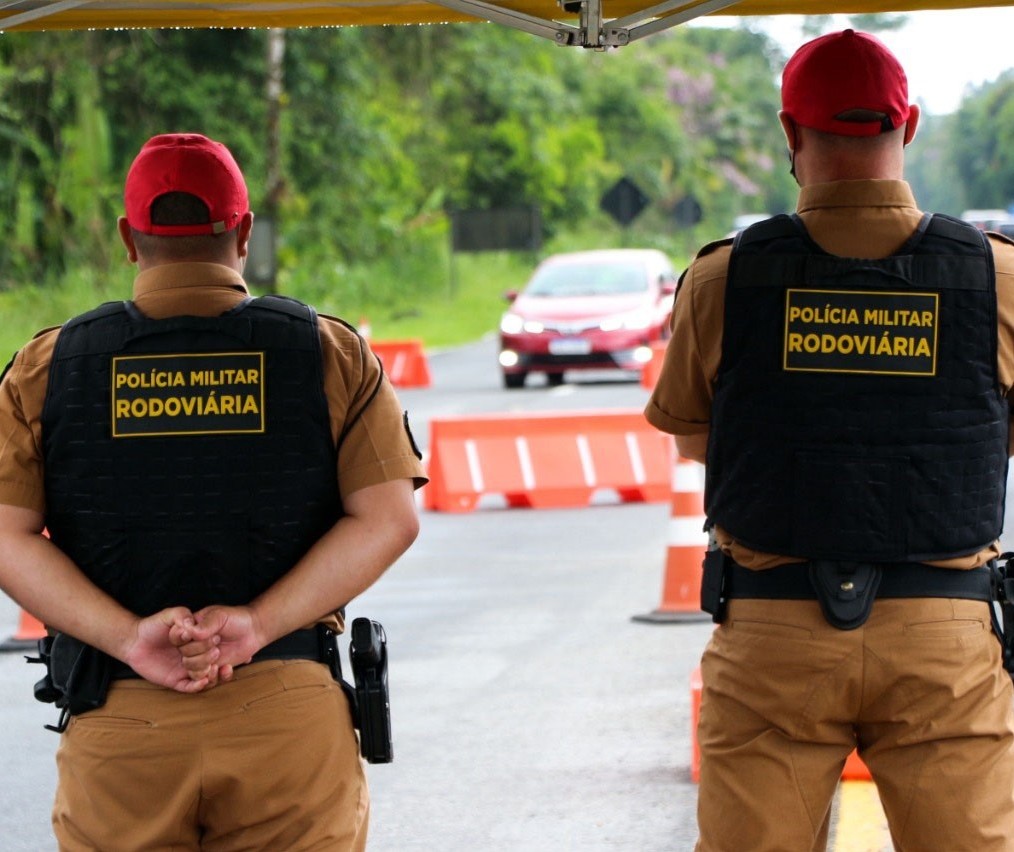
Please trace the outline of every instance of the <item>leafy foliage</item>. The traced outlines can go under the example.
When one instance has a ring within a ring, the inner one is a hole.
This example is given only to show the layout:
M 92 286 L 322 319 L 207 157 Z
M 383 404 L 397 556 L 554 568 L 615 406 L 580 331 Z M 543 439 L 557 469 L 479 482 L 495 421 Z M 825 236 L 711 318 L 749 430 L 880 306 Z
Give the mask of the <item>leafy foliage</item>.
M 1010 144 L 1014 134 L 1014 70 L 1010 70 L 993 83 L 978 88 L 965 98 L 950 127 L 950 138 L 956 170 L 965 191 L 964 198 L 966 207 L 989 208 L 1006 208 L 1014 204 L 1014 150 Z
M 793 187 L 777 164 L 783 147 L 774 120 L 776 52 L 766 38 L 746 30 L 680 29 L 614 53 L 572 51 L 506 28 L 479 25 L 291 30 L 285 33 L 279 257 L 283 273 L 300 263 L 321 263 L 323 278 L 338 280 L 352 266 L 446 239 L 445 209 L 538 204 L 549 235 L 601 220 L 597 200 L 620 175 L 632 176 L 656 204 L 634 227 L 647 242 L 673 239 L 676 228 L 667 213 L 683 196 L 694 195 L 705 209 L 705 228 L 721 232 L 735 211 L 790 206 Z M 112 224 L 119 212 L 122 177 L 143 140 L 160 131 L 199 131 L 228 142 L 248 176 L 255 211 L 263 203 L 267 170 L 266 32 L 255 30 L 135 30 L 131 31 L 10 34 L 0 36 L 0 226 L 13 237 L 0 263 L 1 278 L 8 285 L 80 264 L 102 266 L 119 253 Z
M 785 58 L 771 39 L 745 25 L 735 28 L 677 27 L 615 52 L 571 50 L 500 26 L 470 24 L 445 26 L 305 29 L 285 31 L 278 236 L 279 290 L 305 289 L 341 304 L 404 306 L 448 289 L 448 210 L 537 204 L 550 241 L 569 234 L 573 243 L 654 245 L 677 255 L 726 232 L 735 213 L 791 210 L 796 196 L 776 115 L 779 105 L 777 75 Z M 71 269 L 93 269 L 99 278 L 123 264 L 113 225 L 122 208 L 122 179 L 136 150 L 151 134 L 169 131 L 199 131 L 228 142 L 247 175 L 255 212 L 267 210 L 267 32 L 260 30 L 135 30 L 0 35 L 0 224 L 6 239 L 0 255 L 0 287 L 51 283 Z M 909 155 L 914 183 L 924 204 L 953 212 L 967 206 L 1007 206 L 1014 194 L 1014 77 L 972 91 L 955 120 L 928 121 Z M 633 179 L 653 202 L 631 226 L 622 230 L 599 210 L 599 198 L 621 175 Z M 672 211 L 688 197 L 699 202 L 705 218 L 693 228 L 678 225 Z M 860 22 L 866 30 L 899 25 L 899 16 L 882 15 Z

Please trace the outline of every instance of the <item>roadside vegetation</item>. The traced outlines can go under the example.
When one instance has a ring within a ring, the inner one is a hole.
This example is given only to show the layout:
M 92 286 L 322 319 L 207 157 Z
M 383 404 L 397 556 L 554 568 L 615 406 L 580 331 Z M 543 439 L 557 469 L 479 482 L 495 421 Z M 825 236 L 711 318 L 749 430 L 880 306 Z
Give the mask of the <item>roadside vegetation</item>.
M 536 260 L 554 251 L 621 245 L 660 247 L 681 266 L 695 247 L 726 234 L 736 214 L 790 211 L 796 195 L 777 121 L 780 48 L 746 21 L 737 28 L 678 27 L 612 53 L 568 50 L 529 35 L 493 25 L 288 30 L 181 30 L 0 34 L 0 341 L 0 355 L 11 352 L 38 328 L 60 322 L 100 300 L 129 297 L 132 273 L 115 233 L 123 176 L 138 147 L 155 132 L 198 131 L 228 142 L 247 175 L 256 215 L 277 225 L 277 276 L 256 289 L 295 296 L 355 323 L 368 320 L 375 338 L 417 337 L 436 347 L 474 339 L 495 329 L 506 290 L 521 287 Z M 956 214 L 968 207 L 1002 207 L 1014 200 L 1014 75 L 969 93 L 956 116 L 930 117 L 910 153 L 913 187 L 925 206 Z M 543 240 L 536 250 L 517 252 L 450 253 L 450 212 L 521 206 L 539 209 Z M 599 208 L 603 194 L 622 176 L 635 181 L 650 203 L 628 227 L 621 227 Z M 862 27 L 902 25 L 900 20 L 876 15 Z M 696 206 L 700 221 L 684 218 Z

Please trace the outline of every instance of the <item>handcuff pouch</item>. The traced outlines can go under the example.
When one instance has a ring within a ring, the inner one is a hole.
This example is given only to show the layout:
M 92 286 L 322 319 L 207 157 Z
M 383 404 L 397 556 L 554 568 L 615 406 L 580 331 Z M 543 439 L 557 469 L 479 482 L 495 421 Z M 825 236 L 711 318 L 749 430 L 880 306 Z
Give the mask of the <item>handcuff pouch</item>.
M 837 629 L 850 630 L 862 626 L 869 616 L 882 578 L 882 567 L 871 563 L 819 560 L 809 562 L 809 576 L 826 620 Z

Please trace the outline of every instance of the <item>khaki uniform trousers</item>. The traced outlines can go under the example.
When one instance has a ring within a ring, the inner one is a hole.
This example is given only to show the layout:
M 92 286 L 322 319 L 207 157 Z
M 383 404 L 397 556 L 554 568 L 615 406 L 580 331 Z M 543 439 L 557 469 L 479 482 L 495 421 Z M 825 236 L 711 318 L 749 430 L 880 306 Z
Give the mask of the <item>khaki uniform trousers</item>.
M 57 751 L 58 783 L 52 821 L 61 851 L 128 852 L 174 850 L 293 852 L 300 850 L 364 850 L 368 815 L 368 789 L 346 698 L 327 667 L 316 662 L 268 660 L 237 669 L 234 680 L 193 696 L 176 693 L 140 680 L 114 681 L 104 707 L 73 718 Z
M 1012 852 L 1014 848 L 1014 693 L 1009 675 L 1001 669 L 1001 648 L 991 629 L 988 605 L 982 601 L 927 599 L 878 599 L 865 626 L 847 632 L 828 625 L 815 601 L 732 600 L 726 621 L 716 628 L 701 660 L 703 685 L 698 732 L 701 760 L 698 810 L 699 852 L 808 852 L 825 848 L 830 805 L 847 756 L 856 743 L 878 787 L 895 848 L 904 852 Z

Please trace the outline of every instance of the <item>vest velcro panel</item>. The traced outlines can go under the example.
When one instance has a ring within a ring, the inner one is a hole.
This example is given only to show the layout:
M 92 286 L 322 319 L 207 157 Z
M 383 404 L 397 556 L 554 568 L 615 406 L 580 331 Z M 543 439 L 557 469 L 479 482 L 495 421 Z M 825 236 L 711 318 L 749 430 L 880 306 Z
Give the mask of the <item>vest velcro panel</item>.
M 138 614 L 145 615 L 171 605 L 245 604 L 280 578 L 341 515 L 334 444 L 323 385 L 319 334 L 313 309 L 290 300 L 267 298 L 250 301 L 221 317 L 147 320 L 129 303 L 111 303 L 70 322 L 60 332 L 53 358 L 42 422 L 47 500 L 46 521 L 51 537 L 94 582 Z
M 894 256 L 878 261 L 829 256 L 812 242 L 798 218 L 782 216 L 742 232 L 734 247 L 729 271 L 721 363 L 717 377 L 706 476 L 706 506 L 709 517 L 750 548 L 798 557 L 872 561 L 934 560 L 978 551 L 999 537 L 1003 519 L 1008 413 L 997 379 L 995 278 L 989 244 L 971 227 L 945 217 L 927 217 L 914 237 Z

